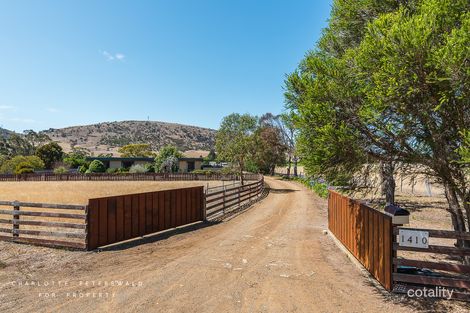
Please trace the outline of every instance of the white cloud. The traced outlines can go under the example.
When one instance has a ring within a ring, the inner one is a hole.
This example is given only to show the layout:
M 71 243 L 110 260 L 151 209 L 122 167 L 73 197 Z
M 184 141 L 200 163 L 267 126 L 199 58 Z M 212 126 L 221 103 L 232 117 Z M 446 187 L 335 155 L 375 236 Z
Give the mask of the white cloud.
M 0 110 L 5 110 L 14 109 L 14 108 L 13 106 L 5 105 L 0 105 Z
M 111 61 L 124 61 L 125 57 L 125 55 L 121 53 L 111 53 L 107 51 L 102 51 L 101 53 L 105 58 L 106 60 Z
M 51 107 L 47 108 L 46 107 L 46 111 L 47 111 L 51 113 L 55 113 L 59 112 L 59 110 L 55 108 Z

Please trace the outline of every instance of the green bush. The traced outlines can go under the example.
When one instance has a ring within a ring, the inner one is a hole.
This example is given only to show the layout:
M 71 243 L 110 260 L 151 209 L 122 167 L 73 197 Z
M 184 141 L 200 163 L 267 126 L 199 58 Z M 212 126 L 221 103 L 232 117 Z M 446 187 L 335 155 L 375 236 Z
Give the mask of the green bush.
M 129 170 L 129 173 L 144 173 L 148 172 L 148 171 L 145 165 L 139 164 L 135 164 L 131 166 Z
M 5 174 L 11 174 L 16 173 L 16 169 L 19 164 L 22 163 L 28 163 L 33 170 L 39 170 L 44 169 L 44 164 L 42 160 L 38 157 L 36 156 L 16 156 L 11 159 L 4 161 L 1 167 L 0 168 L 0 173 Z
M 104 164 L 99 160 L 93 160 L 89 165 L 87 172 L 92 173 L 104 173 L 106 170 L 106 168 Z
M 15 169 L 15 174 L 25 174 L 34 173 L 34 169 L 30 163 L 26 162 L 22 162 L 18 164 Z
M 88 169 L 89 163 L 86 163 L 82 165 L 78 168 L 78 172 L 84 174 L 85 174 Z
M 65 174 L 69 172 L 69 170 L 64 166 L 58 166 L 60 167 L 56 167 L 54 170 L 54 173 L 57 174 Z
M 323 198 L 327 198 L 328 196 L 328 185 L 325 183 L 318 182 L 314 180 L 306 178 L 296 177 L 291 178 L 291 179 L 299 182 L 303 184 L 308 188 L 315 192 L 318 195 Z M 288 179 L 290 179 L 289 178 L 285 178 Z
M 108 168 L 106 171 L 106 173 L 110 174 L 114 174 L 118 172 L 118 168 Z

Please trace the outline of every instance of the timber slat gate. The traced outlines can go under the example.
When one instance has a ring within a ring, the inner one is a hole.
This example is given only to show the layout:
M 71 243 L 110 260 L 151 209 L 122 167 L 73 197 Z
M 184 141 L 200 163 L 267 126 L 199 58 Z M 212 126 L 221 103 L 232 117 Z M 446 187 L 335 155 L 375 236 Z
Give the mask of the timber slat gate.
M 264 188 L 264 180 L 262 175 L 255 174 L 250 176 L 255 182 L 240 186 L 226 188 L 222 187 L 222 192 L 214 190 L 205 193 L 203 186 L 115 196 L 90 199 L 87 205 L 74 205 L 52 204 L 11 201 L 0 201 L 0 240 L 46 246 L 87 250 L 92 250 L 99 247 L 197 222 L 207 220 L 206 214 L 219 216 L 259 200 Z
M 392 245 L 392 218 L 357 201 L 330 190 L 328 201 L 328 212 L 329 230 L 369 272 L 388 291 L 392 291 L 392 279 L 391 275 L 392 271 L 391 257 Z
M 460 258 L 466 256 L 470 257 L 470 249 L 451 246 L 434 245 L 430 244 L 427 248 L 419 248 L 399 246 L 398 243 L 394 243 L 393 248 L 395 257 L 393 259 L 393 281 L 398 286 L 397 290 L 400 292 L 405 292 L 409 289 L 418 287 L 423 285 L 455 288 L 451 298 L 463 300 L 470 300 L 470 265 L 465 265 L 457 263 Z M 429 233 L 429 238 L 437 238 L 470 240 L 470 234 L 461 232 L 415 228 L 403 227 L 395 227 L 393 232 L 394 237 L 398 236 L 400 229 L 416 231 L 424 231 Z M 433 271 L 433 275 L 420 275 L 404 273 L 399 271 L 399 266 L 404 266 L 416 268 L 425 268 Z M 416 255 L 420 256 L 424 254 L 436 254 L 448 256 L 447 258 L 439 258 L 438 263 L 434 260 L 416 260 Z M 403 251 L 409 255 L 401 255 Z M 454 261 L 448 259 L 449 255 Z M 409 258 L 411 253 L 414 258 Z M 461 274 L 467 274 L 466 276 Z
M 204 220 L 204 195 L 203 186 L 136 194 L 99 198 L 89 200 L 88 210 L 89 240 L 88 249 L 94 249 L 98 247 L 130 239 L 200 221 Z

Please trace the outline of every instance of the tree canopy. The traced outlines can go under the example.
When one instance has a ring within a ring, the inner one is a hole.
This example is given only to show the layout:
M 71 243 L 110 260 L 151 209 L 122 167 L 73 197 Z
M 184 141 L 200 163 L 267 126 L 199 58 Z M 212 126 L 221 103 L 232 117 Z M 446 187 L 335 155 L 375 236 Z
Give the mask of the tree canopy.
M 381 162 L 398 164 L 413 172 L 431 176 L 445 187 L 455 230 L 464 231 L 470 228 L 470 195 L 468 171 L 468 134 L 470 122 L 470 104 L 469 99 L 470 17 L 468 0 L 380 1 L 350 1 L 336 0 L 329 25 L 315 50 L 308 53 L 295 72 L 287 76 L 285 97 L 288 109 L 293 114 L 295 126 L 299 130 L 298 149 L 307 171 L 314 175 L 322 176 L 333 182 L 350 182 L 366 165 Z M 461 210 L 465 208 L 467 223 Z
M 120 153 L 121 157 L 153 157 L 154 155 L 150 144 L 128 144 L 130 145 L 126 145 L 119 148 L 118 151 Z

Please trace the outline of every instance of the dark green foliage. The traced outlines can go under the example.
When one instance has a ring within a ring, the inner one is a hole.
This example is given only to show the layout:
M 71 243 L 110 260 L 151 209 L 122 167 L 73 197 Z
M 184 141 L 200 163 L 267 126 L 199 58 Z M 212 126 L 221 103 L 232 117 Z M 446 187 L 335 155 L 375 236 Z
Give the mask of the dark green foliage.
M 297 70 L 286 79 L 286 102 L 299 131 L 298 148 L 307 171 L 312 175 L 325 177 L 332 182 L 350 180 L 366 167 L 377 163 L 404 166 L 409 174 L 425 174 L 444 186 L 454 227 L 458 231 L 467 231 L 470 227 L 470 184 L 464 146 L 470 123 L 470 47 L 470 8 L 468 0 L 378 1 L 361 0 L 357 1 L 336 0 L 329 25 L 316 50 L 307 54 Z
M 71 168 L 77 168 L 85 164 L 86 162 L 86 157 L 90 155 L 90 153 L 88 149 L 78 147 L 74 147 L 71 152 L 65 155 L 63 159 L 64 163 L 68 165 Z
M 4 161 L 1 167 L 0 168 L 0 173 L 5 174 L 10 174 L 15 173 L 17 166 L 21 163 L 26 163 L 30 165 L 28 166 L 34 170 L 40 170 L 44 169 L 45 165 L 41 159 L 35 156 L 16 156 L 11 159 Z
M 50 142 L 39 147 L 36 151 L 35 155 L 42 159 L 43 161 L 46 169 L 52 169 L 54 164 L 54 163 L 59 162 L 62 160 L 63 155 L 63 151 L 59 144 L 55 142 Z
M 104 164 L 99 160 L 93 160 L 89 165 L 87 171 L 89 173 L 104 173 L 106 170 L 106 168 Z
M 34 169 L 30 162 L 22 162 L 18 164 L 15 169 L 15 174 L 25 174 L 34 173 Z

